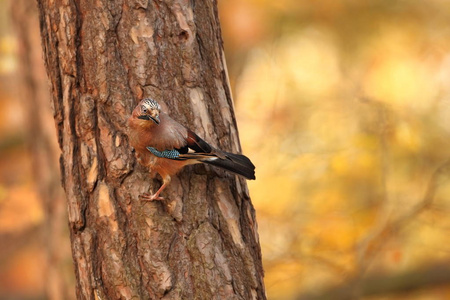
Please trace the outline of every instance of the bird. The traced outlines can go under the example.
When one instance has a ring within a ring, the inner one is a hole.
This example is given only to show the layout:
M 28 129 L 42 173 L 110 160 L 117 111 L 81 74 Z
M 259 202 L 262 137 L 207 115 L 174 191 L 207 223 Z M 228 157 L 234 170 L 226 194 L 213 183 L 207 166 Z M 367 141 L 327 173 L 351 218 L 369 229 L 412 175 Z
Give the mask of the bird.
M 141 199 L 149 201 L 158 200 L 165 200 L 160 195 L 170 182 L 172 176 L 176 174 L 184 167 L 191 164 L 204 163 L 218 167 L 239 175 L 251 180 L 255 180 L 255 167 L 249 158 L 244 155 L 231 153 L 223 151 L 212 146 L 202 139 L 195 133 L 172 118 L 166 113 L 161 110 L 161 107 L 157 101 L 151 98 L 145 98 L 139 102 L 128 119 L 128 134 L 130 145 L 134 148 L 137 159 L 140 164 L 148 168 L 153 173 L 158 173 L 161 177 L 163 182 L 157 192 L 152 195 L 148 193 L 141 194 Z

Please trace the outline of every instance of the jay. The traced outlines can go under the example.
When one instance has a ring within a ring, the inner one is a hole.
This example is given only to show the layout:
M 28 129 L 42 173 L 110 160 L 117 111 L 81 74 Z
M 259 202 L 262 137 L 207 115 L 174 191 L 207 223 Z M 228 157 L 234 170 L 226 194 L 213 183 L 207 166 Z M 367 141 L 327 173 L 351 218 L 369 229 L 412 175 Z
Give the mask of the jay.
M 243 155 L 230 153 L 216 149 L 203 140 L 196 134 L 173 119 L 167 114 L 161 111 L 161 108 L 157 101 L 147 98 L 140 101 L 133 111 L 128 120 L 128 124 L 129 130 L 128 135 L 131 146 L 135 149 L 138 161 L 144 166 L 157 173 L 162 177 L 163 183 L 157 192 L 152 195 L 148 194 L 143 194 L 141 199 L 150 201 L 157 200 L 163 200 L 160 194 L 167 186 L 171 182 L 171 177 L 187 165 L 199 163 L 204 163 L 212 165 L 243 176 L 248 179 L 255 179 L 255 167 L 248 157 Z

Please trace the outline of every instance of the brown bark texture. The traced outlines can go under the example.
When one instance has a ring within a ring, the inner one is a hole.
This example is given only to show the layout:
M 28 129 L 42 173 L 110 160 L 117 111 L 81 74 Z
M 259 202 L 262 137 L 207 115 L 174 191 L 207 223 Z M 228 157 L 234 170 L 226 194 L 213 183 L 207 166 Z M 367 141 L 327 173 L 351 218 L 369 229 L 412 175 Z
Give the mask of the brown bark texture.
M 46 261 L 42 262 L 46 297 L 48 300 L 75 299 L 73 268 L 69 243 L 69 234 L 67 226 L 67 212 L 64 192 L 61 186 L 59 170 L 57 166 L 60 151 L 57 142 L 50 104 L 50 95 L 48 89 L 47 77 L 42 59 L 41 43 L 39 31 L 39 23 L 37 6 L 35 2 L 26 0 L 18 0 L 13 2 L 10 9 L 19 45 L 20 69 L 18 73 L 20 84 L 19 94 L 23 105 L 27 122 L 27 140 L 32 160 L 33 173 L 37 189 L 45 215 L 41 228 L 43 236 L 43 248 L 46 254 Z
M 143 202 L 137 198 L 142 193 L 157 190 L 161 180 L 150 177 L 149 172 L 138 164 L 127 139 L 127 118 L 138 101 L 145 97 L 155 98 L 172 117 L 193 130 L 213 145 L 226 151 L 239 152 L 240 147 L 227 75 L 216 1 L 106 1 L 39 0 L 40 23 L 45 62 L 50 80 L 54 115 L 62 154 L 60 161 L 63 185 L 67 197 L 72 250 L 77 280 L 77 299 L 265 299 L 261 258 L 255 215 L 244 179 L 204 165 L 189 166 L 173 179 L 164 195 L 165 201 Z

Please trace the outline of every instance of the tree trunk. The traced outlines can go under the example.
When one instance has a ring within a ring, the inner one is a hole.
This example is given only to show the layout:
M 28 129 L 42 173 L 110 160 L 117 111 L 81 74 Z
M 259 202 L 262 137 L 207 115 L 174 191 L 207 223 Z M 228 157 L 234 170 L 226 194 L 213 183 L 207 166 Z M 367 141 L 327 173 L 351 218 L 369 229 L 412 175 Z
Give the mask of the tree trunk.
M 165 194 L 166 201 L 142 202 L 137 198 L 142 193 L 156 190 L 161 182 L 150 177 L 149 172 L 137 163 L 126 136 L 127 118 L 138 101 L 144 97 L 154 97 L 172 117 L 195 131 L 209 142 L 225 151 L 240 152 L 240 147 L 227 76 L 216 1 L 97 1 L 61 1 L 39 0 L 42 41 L 47 71 L 51 82 L 54 113 L 62 155 L 60 161 L 64 188 L 67 196 L 72 249 L 77 279 L 77 297 L 83 299 L 265 299 L 261 258 L 255 215 L 244 179 L 203 165 L 189 166 L 173 179 Z
M 43 243 L 46 254 L 46 262 L 42 264 L 45 281 L 46 298 L 50 300 L 75 299 L 75 291 L 73 285 L 74 278 L 69 243 L 69 235 L 67 225 L 67 213 L 64 192 L 61 187 L 59 171 L 57 164 L 59 152 L 50 104 L 50 97 L 44 65 L 42 61 L 42 54 L 39 35 L 39 24 L 37 7 L 35 2 L 27 0 L 19 0 L 14 2 L 11 11 L 19 43 L 20 69 L 19 76 L 21 83 L 20 95 L 25 109 L 27 124 L 28 141 L 33 164 L 33 172 L 39 196 L 42 202 L 42 206 L 45 213 L 44 222 L 42 227 L 45 239 Z

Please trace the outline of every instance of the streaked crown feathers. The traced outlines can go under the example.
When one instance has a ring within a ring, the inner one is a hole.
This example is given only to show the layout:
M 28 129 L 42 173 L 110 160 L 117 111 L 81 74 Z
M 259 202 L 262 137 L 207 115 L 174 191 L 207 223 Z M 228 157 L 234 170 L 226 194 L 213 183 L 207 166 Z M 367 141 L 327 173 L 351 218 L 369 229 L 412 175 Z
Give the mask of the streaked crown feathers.
M 161 110 L 161 108 L 157 101 L 153 99 L 149 98 L 148 98 L 141 100 L 143 101 L 142 104 L 147 107 L 147 109 L 151 110 L 155 109 L 159 111 Z

